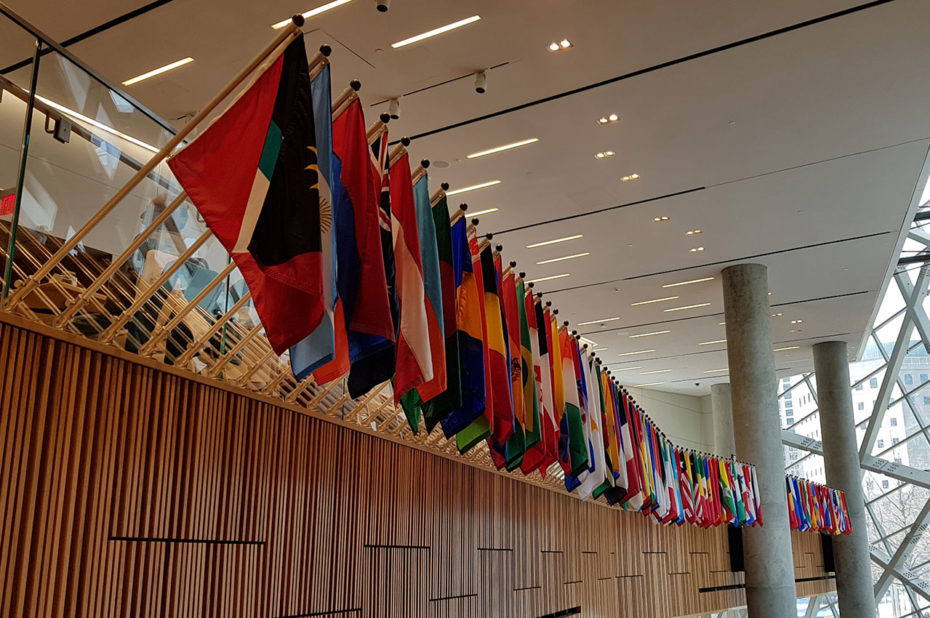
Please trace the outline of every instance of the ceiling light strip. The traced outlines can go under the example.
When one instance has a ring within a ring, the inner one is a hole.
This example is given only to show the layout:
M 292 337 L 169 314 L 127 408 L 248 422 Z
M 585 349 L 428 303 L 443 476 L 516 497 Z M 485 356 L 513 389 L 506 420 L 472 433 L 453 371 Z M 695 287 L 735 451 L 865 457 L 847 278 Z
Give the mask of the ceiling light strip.
M 333 1 L 302 13 L 302 16 L 306 19 L 327 11 L 347 3 L 352 0 L 335 0 Z M 293 21 L 290 17 L 272 25 L 272 29 L 281 29 Z
M 496 212 L 500 209 L 496 208 L 490 208 L 488 209 L 482 210 L 475 212 L 469 213 L 468 212 L 469 216 L 473 217 L 491 213 Z
M 644 301 L 635 302 L 630 305 L 633 306 L 639 306 L 654 303 L 667 301 L 671 300 L 675 300 L 679 298 L 679 296 L 669 296 L 671 297 L 666 297 Z
M 456 29 L 475 22 L 481 19 L 479 15 L 473 15 L 473 16 L 457 21 L 411 37 L 392 44 L 392 48 L 398 48 Z
M 657 331 L 633 335 L 629 335 L 629 338 L 637 338 L 656 335 L 665 334 L 670 333 L 670 330 L 663 330 L 661 331 Z
M 727 341 L 726 339 L 723 339 L 719 340 L 707 341 L 698 343 L 699 346 L 708 345 L 718 344 L 722 343 L 726 343 Z
M 544 260 L 537 262 L 536 261 L 536 265 L 542 265 L 582 257 L 590 255 L 590 252 L 584 252 L 582 253 L 574 254 L 566 256 Z
M 526 281 L 526 283 L 536 283 L 551 280 L 558 279 L 570 276 L 570 273 L 564 273 L 562 274 L 554 275 L 550 276 L 537 278 Z
M 612 317 L 598 320 L 594 320 L 585 322 L 578 323 L 577 326 L 581 326 L 597 324 L 614 321 L 622 319 L 618 316 L 615 317 Z
M 646 350 L 642 350 L 622 353 L 618 354 L 619 357 L 622 357 L 642 354 L 655 352 L 657 350 L 651 349 Z
M 494 180 L 490 181 L 457 189 L 450 191 L 446 191 L 446 195 L 449 196 L 484 188 L 496 185 L 501 183 L 501 180 Z
M 667 284 L 662 286 L 663 288 L 667 288 L 679 286 L 699 283 L 714 280 L 714 277 L 707 277 L 703 278 L 669 284 Z
M 534 137 L 516 142 L 481 151 L 467 155 L 466 159 L 472 159 L 508 150 L 538 142 L 540 140 Z
M 193 61 L 193 57 L 187 57 L 182 59 L 137 76 L 122 82 L 122 85 L 129 86 L 150 78 L 155 76 L 185 65 Z
M 526 248 L 535 248 L 539 247 L 582 238 L 584 236 L 581 234 L 574 235 L 555 239 L 531 244 L 526 246 Z
M 672 312 L 709 306 L 711 305 L 710 301 L 705 303 L 701 303 L 697 304 L 678 307 L 664 309 L 664 312 Z

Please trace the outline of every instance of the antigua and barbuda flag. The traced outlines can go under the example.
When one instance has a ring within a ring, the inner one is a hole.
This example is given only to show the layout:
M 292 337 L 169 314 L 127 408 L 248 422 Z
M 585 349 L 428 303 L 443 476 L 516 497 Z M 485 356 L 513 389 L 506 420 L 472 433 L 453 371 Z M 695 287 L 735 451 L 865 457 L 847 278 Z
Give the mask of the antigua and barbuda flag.
M 302 34 L 287 46 L 283 53 L 263 67 L 253 84 L 243 92 L 222 116 L 168 162 L 170 168 L 208 225 L 239 268 L 247 284 L 268 339 L 277 355 L 305 338 L 321 324 L 325 311 L 321 229 L 325 218 L 328 224 L 330 217 L 321 212 L 315 128 L 307 57 Z

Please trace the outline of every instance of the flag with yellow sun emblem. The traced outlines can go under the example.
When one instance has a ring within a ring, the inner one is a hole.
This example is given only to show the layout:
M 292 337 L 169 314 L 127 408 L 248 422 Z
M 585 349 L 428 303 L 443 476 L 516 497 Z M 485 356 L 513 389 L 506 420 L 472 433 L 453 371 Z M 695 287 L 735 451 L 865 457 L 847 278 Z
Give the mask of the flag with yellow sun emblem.
M 332 309 L 331 292 L 328 300 L 325 291 L 331 288 L 332 273 L 324 263 L 320 190 L 320 179 L 311 84 L 302 34 L 262 70 L 255 80 L 214 123 L 168 162 L 172 171 L 209 226 L 239 268 L 251 292 L 255 307 L 273 349 L 279 355 L 314 332 Z

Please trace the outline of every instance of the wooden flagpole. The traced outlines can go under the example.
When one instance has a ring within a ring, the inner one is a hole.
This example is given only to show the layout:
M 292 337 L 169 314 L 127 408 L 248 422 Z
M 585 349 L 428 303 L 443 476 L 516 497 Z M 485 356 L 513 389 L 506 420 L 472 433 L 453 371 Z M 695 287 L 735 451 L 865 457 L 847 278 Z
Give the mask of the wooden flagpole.
M 262 63 L 283 53 L 289 43 L 302 33 L 298 25 L 303 23 L 303 17 L 295 16 L 294 20 L 264 49 L 244 68 L 173 137 L 134 174 L 111 199 L 70 238 L 60 248 L 35 274 L 26 280 L 7 300 L 6 309 L 12 309 L 50 273 L 106 215 L 110 213 L 155 167 L 168 157 L 177 146 L 201 123 Z

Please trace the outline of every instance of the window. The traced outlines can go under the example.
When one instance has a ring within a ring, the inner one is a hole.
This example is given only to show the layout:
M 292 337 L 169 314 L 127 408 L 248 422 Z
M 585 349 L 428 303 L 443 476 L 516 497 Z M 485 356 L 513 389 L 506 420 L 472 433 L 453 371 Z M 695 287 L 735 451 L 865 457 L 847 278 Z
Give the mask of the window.
M 902 459 L 899 457 L 895 457 L 894 460 L 895 463 L 898 464 L 902 464 Z
M 877 441 L 877 447 L 880 448 L 884 448 L 884 440 L 880 439 L 878 440 Z
M 899 439 L 897 438 L 892 438 L 892 445 L 896 445 L 899 443 Z
M 792 393 L 793 392 L 789 391 L 785 393 L 784 392 L 784 397 L 787 401 L 788 400 L 792 399 Z
M 924 396 L 923 399 L 923 403 L 926 405 L 930 405 L 930 396 Z
M 905 385 L 913 385 L 913 376 L 910 374 L 905 374 L 904 377 L 904 381 Z
M 898 419 L 896 418 L 891 418 L 890 421 L 890 425 L 893 426 L 897 426 L 898 424 Z
M 857 409 L 861 411 L 864 410 L 864 402 L 859 402 L 857 405 Z
M 855 390 L 860 391 L 864 388 L 863 387 L 862 383 L 860 383 L 855 386 Z
M 920 376 L 920 383 L 922 384 L 927 382 L 930 377 L 925 373 L 921 373 Z
M 878 383 L 877 378 L 874 377 L 869 379 L 869 387 L 873 389 L 877 388 L 878 387 Z
M 889 487 L 889 483 L 888 480 L 882 480 L 882 487 L 883 489 L 887 489 Z
M 785 401 L 784 404 L 786 409 L 789 410 L 793 407 L 793 403 L 790 401 Z

